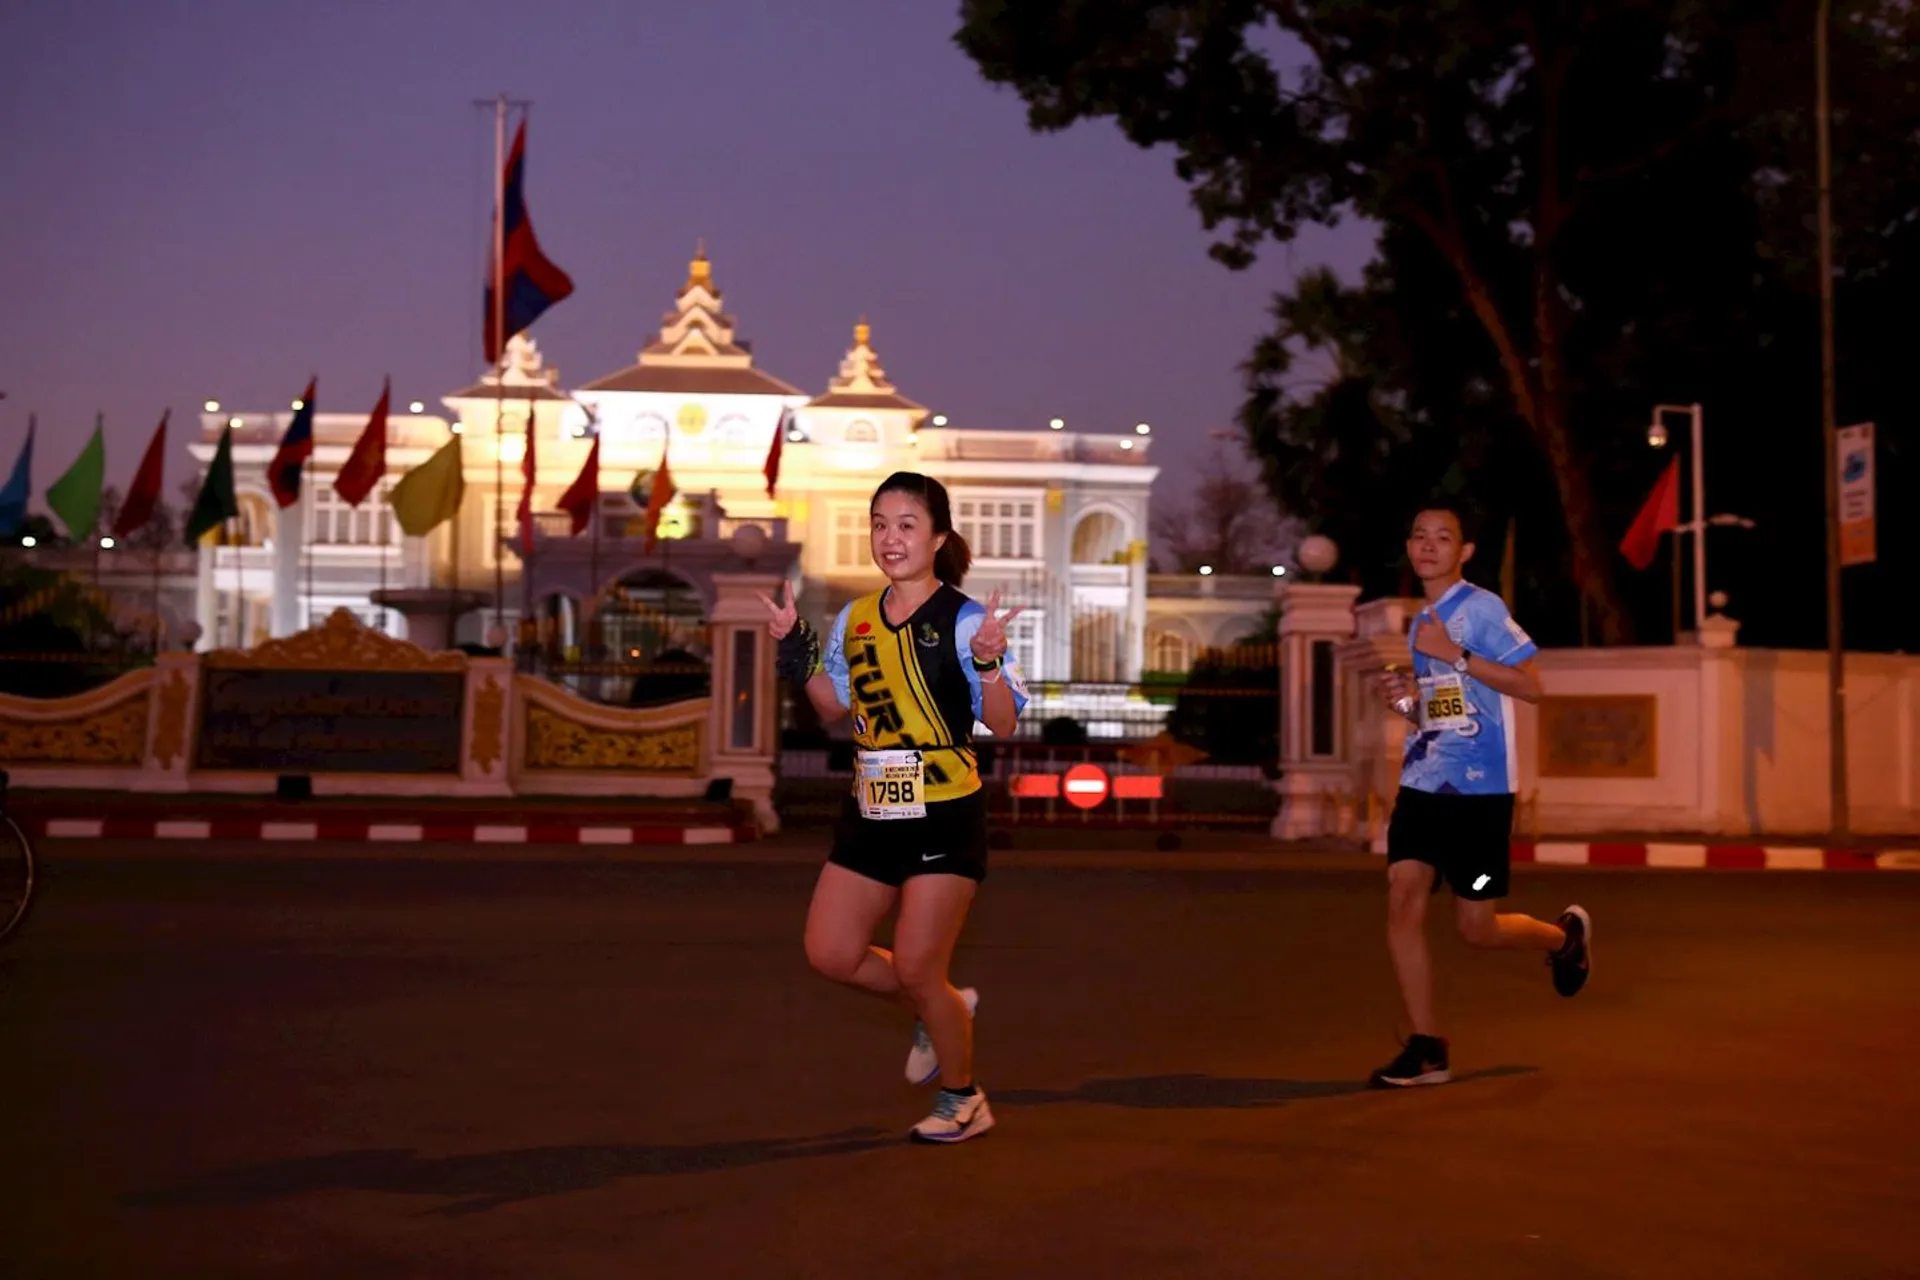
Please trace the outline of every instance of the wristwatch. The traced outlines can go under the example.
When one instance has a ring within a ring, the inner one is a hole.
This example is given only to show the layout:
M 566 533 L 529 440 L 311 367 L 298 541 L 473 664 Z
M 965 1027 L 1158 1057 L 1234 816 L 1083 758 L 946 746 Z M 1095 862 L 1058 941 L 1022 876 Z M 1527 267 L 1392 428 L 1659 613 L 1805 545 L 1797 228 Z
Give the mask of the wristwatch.
M 1468 671 L 1468 665 L 1473 654 L 1462 646 L 1461 656 L 1452 663 L 1453 669 L 1457 672 L 1464 674 Z

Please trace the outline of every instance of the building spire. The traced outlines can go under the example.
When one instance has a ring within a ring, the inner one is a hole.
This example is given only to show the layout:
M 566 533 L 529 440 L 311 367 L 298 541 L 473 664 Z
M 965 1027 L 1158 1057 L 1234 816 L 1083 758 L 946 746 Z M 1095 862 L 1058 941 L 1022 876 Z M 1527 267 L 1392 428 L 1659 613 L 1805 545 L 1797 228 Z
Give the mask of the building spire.
M 853 344 L 841 361 L 838 375 L 829 381 L 829 394 L 842 393 L 885 395 L 894 393 L 895 389 L 889 380 L 871 343 L 871 327 L 864 314 L 853 328 Z
M 699 239 L 686 282 L 675 298 L 675 308 L 664 316 L 662 328 L 638 356 L 640 364 L 696 362 L 748 368 L 751 364 L 751 350 L 736 338 L 734 318 L 722 310 L 722 292 L 715 286 L 704 238 Z

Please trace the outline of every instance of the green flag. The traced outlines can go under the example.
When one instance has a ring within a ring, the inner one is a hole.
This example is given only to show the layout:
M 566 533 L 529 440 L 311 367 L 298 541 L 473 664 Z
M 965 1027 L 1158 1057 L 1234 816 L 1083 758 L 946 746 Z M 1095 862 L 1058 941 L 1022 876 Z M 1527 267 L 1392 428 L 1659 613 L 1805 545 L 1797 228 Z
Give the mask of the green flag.
M 225 427 L 186 525 L 185 542 L 190 547 L 195 546 L 205 534 L 227 520 L 238 517 L 239 511 L 235 489 L 231 445 L 232 427 Z
M 104 481 L 105 454 L 103 432 L 103 415 L 98 415 L 93 435 L 70 468 L 50 485 L 46 493 L 47 506 L 64 522 L 70 539 L 77 542 L 90 537 L 96 530 Z

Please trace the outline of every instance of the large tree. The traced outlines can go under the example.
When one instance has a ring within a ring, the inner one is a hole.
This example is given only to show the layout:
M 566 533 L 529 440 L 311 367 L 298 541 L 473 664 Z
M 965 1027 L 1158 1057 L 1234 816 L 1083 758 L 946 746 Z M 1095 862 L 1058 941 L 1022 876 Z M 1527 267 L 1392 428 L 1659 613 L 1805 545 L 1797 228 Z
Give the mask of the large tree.
M 1572 575 L 1607 640 L 1628 631 L 1612 549 L 1618 537 L 1595 494 L 1595 462 L 1579 428 L 1578 397 L 1633 319 L 1586 297 L 1590 290 L 1627 300 L 1603 268 L 1647 244 L 1633 237 L 1648 224 L 1689 211 L 1642 209 L 1623 226 L 1618 216 L 1653 173 L 1669 173 L 1694 146 L 1720 140 L 1741 106 L 1735 69 L 1763 35 L 1778 42 L 1773 5 L 1704 0 L 1679 6 L 1575 0 L 1533 4 L 1496 1 L 1388 5 L 1339 0 L 965 0 L 958 40 L 990 80 L 1015 87 L 1027 102 L 1031 127 L 1049 132 L 1085 119 L 1112 118 L 1138 146 L 1171 146 L 1205 227 L 1222 233 L 1212 252 L 1229 267 L 1247 266 L 1264 240 L 1290 241 L 1301 227 L 1357 215 L 1410 238 L 1445 271 L 1448 298 L 1483 346 L 1507 410 L 1542 456 L 1567 536 Z

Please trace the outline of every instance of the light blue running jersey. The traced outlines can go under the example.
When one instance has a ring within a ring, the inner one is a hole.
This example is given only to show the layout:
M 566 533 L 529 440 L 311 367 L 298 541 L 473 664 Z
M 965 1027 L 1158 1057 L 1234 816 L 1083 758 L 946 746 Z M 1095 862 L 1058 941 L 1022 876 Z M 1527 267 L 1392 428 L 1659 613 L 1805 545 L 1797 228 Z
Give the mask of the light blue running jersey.
M 1405 740 L 1401 785 L 1426 792 L 1466 794 L 1510 794 L 1518 790 L 1512 699 L 1472 677 L 1455 672 L 1450 664 L 1413 651 L 1413 637 L 1422 622 L 1431 617 L 1440 622 L 1453 640 L 1481 659 L 1514 666 L 1537 653 L 1537 646 L 1511 616 L 1499 596 L 1462 580 L 1415 616 L 1408 638 L 1413 672 L 1419 683 L 1418 725 Z

